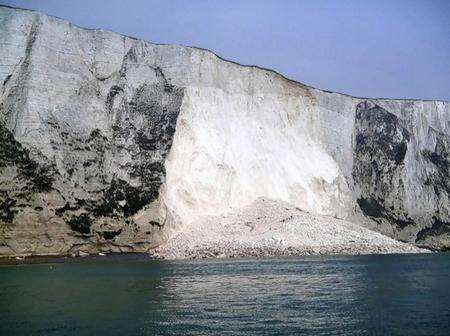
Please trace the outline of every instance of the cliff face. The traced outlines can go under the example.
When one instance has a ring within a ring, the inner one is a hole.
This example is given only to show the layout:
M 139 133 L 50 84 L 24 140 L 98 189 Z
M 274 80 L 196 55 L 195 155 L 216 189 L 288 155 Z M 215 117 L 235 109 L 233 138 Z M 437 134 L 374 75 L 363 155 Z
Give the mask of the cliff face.
M 353 220 L 396 238 L 438 248 L 450 245 L 449 189 L 450 179 L 448 167 L 450 104 L 437 101 L 366 99 L 322 91 L 288 80 L 274 72 L 225 61 L 208 51 L 180 46 L 157 45 L 102 30 L 84 30 L 62 20 L 34 12 L 0 7 L 0 157 L 0 255 L 30 253 L 38 254 L 108 251 L 145 251 L 165 241 L 178 226 L 249 204 L 260 197 L 282 200 L 311 213 Z

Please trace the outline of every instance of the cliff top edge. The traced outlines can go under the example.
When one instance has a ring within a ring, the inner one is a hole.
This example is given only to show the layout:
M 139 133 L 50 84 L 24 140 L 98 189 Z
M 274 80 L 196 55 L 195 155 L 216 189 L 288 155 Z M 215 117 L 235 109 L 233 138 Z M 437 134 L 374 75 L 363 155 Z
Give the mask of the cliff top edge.
M 246 64 L 242 64 L 236 61 L 226 59 L 211 50 L 204 48 L 195 46 L 179 44 L 174 44 L 158 43 L 144 40 L 144 39 L 116 32 L 108 29 L 100 28 L 88 28 L 80 26 L 62 18 L 35 10 L 11 6 L 9 5 L 0 4 L 0 8 L 7 8 L 19 11 L 26 11 L 35 13 L 61 21 L 71 26 L 73 26 L 79 29 L 91 31 L 104 31 L 135 40 L 155 45 L 166 46 L 176 46 L 198 50 L 210 53 L 222 61 L 234 64 L 242 67 L 253 68 L 263 71 L 266 71 L 272 73 L 281 79 L 300 86 L 304 88 L 321 91 L 325 93 L 343 95 L 351 98 L 364 100 L 387 101 L 401 101 L 424 102 L 438 102 L 448 104 L 450 104 L 450 102 L 445 100 L 435 99 L 405 98 L 394 98 L 372 97 L 360 97 L 340 92 L 317 88 L 287 77 L 275 70 L 256 65 Z

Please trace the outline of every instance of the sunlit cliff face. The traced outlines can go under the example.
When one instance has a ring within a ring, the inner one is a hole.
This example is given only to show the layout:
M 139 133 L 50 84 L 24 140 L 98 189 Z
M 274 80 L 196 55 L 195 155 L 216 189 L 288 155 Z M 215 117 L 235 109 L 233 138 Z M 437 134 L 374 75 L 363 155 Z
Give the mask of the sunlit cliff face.
M 432 101 L 361 99 L 314 89 L 286 79 L 274 72 L 224 61 L 210 52 L 187 47 L 157 45 L 101 30 L 88 30 L 76 27 L 64 21 L 33 12 L 0 7 L 0 58 L 1 62 L 0 131 L 0 254 L 33 253 L 37 254 L 112 251 L 145 251 L 164 242 L 174 229 L 205 216 L 244 206 L 261 197 L 286 201 L 310 213 L 357 220 L 393 237 L 442 248 L 449 244 L 449 174 L 448 163 L 450 108 L 448 103 Z

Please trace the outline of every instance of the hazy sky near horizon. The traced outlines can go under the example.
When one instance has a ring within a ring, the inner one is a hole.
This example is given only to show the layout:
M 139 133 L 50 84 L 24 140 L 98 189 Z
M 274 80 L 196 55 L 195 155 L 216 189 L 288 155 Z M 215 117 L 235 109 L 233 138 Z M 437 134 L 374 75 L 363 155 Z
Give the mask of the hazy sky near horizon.
M 408 98 L 450 100 L 450 0 L 371 0 L 361 1 L 353 0 L 285 1 L 275 0 L 188 0 L 148 0 L 121 1 L 117 0 L 45 0 L 40 1 L 20 0 L 0 0 L 0 4 L 36 10 L 68 20 L 80 26 L 92 28 L 101 28 L 159 43 L 180 44 L 210 49 L 222 57 L 243 64 L 252 64 L 276 70 L 287 77 L 318 88 L 364 97 Z

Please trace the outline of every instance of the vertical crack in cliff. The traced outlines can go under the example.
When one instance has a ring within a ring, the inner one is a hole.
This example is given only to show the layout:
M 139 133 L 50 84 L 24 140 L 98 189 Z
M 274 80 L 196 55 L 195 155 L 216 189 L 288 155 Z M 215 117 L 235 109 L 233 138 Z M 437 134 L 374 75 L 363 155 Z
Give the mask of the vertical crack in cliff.
M 18 115 L 27 109 L 25 108 L 28 98 L 28 91 L 26 87 L 31 75 L 33 49 L 35 46 L 41 26 L 41 19 L 39 14 L 35 14 L 27 38 L 25 49 L 24 56 L 20 63 L 15 85 L 13 87 L 10 93 L 10 97 L 12 101 L 12 105 L 8 111 L 6 111 L 5 116 L 14 117 L 14 129 L 17 129 L 17 124 L 20 119 Z

